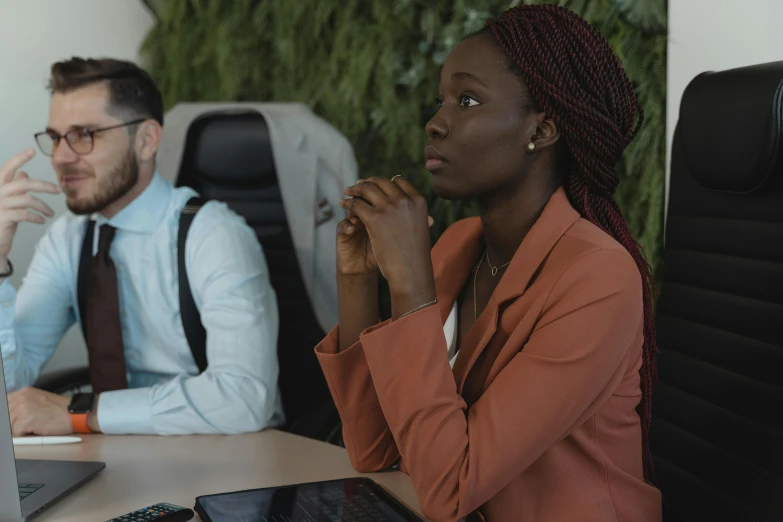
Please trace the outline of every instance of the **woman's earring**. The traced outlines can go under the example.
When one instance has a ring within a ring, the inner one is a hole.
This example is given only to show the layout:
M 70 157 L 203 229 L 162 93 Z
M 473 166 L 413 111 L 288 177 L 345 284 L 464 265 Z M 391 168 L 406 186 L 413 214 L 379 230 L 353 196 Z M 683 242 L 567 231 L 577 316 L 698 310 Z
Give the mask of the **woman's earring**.
M 527 146 L 527 150 L 530 152 L 531 152 L 535 151 L 536 147 L 535 143 L 534 142 L 530 142 Z

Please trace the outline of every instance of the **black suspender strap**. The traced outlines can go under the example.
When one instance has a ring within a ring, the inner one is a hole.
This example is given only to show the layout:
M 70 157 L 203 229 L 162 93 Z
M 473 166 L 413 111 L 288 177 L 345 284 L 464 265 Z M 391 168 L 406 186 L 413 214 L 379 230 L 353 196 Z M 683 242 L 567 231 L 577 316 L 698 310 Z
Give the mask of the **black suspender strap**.
M 187 274 L 185 258 L 187 233 L 196 214 L 204 203 L 200 197 L 194 197 L 187 202 L 180 215 L 177 247 L 179 290 L 180 313 L 185 335 L 200 373 L 207 369 L 206 342 L 207 333 L 201 321 L 200 313 L 195 303 L 191 290 Z

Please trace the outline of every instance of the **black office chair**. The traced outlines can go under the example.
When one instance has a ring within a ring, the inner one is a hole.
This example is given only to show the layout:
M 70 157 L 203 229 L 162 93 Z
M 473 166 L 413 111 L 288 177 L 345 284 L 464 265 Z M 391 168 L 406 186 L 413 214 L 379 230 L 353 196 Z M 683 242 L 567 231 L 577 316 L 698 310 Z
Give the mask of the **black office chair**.
M 670 196 L 666 233 L 664 279 L 658 307 L 659 386 L 654 397 L 651 442 L 659 485 L 664 497 L 664 522 L 730 521 L 773 522 L 783 521 L 783 61 L 714 73 L 705 73 L 695 78 L 685 90 L 673 143 Z
M 278 349 L 280 369 L 279 385 L 287 421 L 285 430 L 320 440 L 329 440 L 338 433 L 339 418 L 313 349 L 325 335 L 316 318 L 300 271 L 279 188 L 268 128 L 264 118 L 258 111 L 208 113 L 194 120 L 188 130 L 176 186 L 190 186 L 199 192 L 204 199 L 222 201 L 246 220 L 261 242 L 270 272 L 271 283 L 277 294 L 280 323 Z

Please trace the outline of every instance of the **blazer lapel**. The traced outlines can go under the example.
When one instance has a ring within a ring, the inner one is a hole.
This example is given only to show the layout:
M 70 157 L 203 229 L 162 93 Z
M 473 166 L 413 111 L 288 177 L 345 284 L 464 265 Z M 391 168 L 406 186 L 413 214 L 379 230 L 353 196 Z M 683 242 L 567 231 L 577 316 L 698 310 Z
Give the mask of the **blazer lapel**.
M 483 244 L 482 234 L 483 229 L 479 218 L 466 218 L 461 225 L 467 229 L 462 235 L 455 234 L 451 240 L 444 238 L 439 241 L 432 253 L 433 271 L 435 279 L 436 295 L 438 299 L 442 322 L 445 323 L 452 309 L 454 301 L 457 299 L 473 269 Z
M 579 213 L 571 206 L 563 187 L 559 187 L 551 197 L 539 218 L 524 239 L 494 292 L 492 298 L 498 305 L 515 298 L 523 294 L 556 244 L 567 231 L 580 217 Z
M 490 368 L 498 354 L 488 354 L 483 359 L 474 378 L 474 367 L 495 333 L 497 328 L 500 307 L 505 303 L 523 295 L 551 251 L 563 235 L 580 217 L 568 201 L 565 190 L 561 187 L 553 194 L 541 215 L 522 242 L 492 295 L 489 302 L 463 340 L 453 368 L 459 391 L 470 405 L 480 394 Z M 480 237 L 482 230 L 479 222 L 476 233 L 464 239 L 472 243 L 471 247 L 465 246 L 453 250 L 454 254 L 464 254 L 466 259 L 444 259 L 442 263 L 444 268 L 448 266 L 452 277 L 444 277 L 443 289 L 448 288 L 448 293 L 439 294 L 439 299 L 451 299 L 446 303 L 441 302 L 441 314 L 445 306 L 449 308 L 465 283 L 483 243 Z

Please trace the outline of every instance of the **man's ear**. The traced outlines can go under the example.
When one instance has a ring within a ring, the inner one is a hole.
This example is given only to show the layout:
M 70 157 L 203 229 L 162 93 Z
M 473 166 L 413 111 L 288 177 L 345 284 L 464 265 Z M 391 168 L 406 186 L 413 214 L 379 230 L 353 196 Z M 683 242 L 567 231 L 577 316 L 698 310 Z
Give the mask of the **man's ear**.
M 162 139 L 162 127 L 155 119 L 148 119 L 140 123 L 136 135 L 136 145 L 138 153 L 138 157 L 140 161 L 150 161 L 154 158 Z

